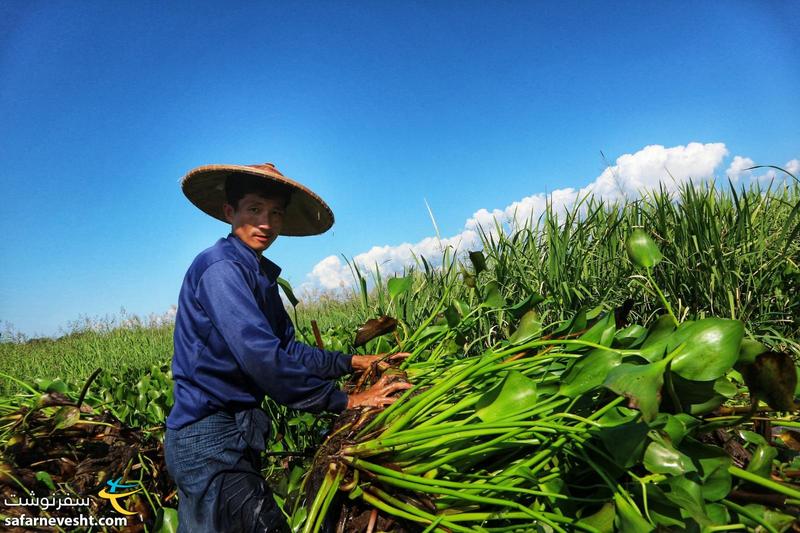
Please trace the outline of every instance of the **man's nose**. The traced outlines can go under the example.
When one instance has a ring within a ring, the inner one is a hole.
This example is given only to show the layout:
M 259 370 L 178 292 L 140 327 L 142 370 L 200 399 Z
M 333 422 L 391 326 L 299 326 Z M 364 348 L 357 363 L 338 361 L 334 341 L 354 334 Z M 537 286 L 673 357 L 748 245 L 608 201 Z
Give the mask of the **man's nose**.
M 272 228 L 274 224 L 273 219 L 271 215 L 267 213 L 260 217 L 258 224 L 259 226 L 270 229 Z

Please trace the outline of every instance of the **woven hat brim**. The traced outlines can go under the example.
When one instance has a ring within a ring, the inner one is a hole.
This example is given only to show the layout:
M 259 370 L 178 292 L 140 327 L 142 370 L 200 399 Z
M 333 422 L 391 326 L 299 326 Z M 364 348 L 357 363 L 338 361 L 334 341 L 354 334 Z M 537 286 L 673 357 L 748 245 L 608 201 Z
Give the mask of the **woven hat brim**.
M 207 165 L 193 169 L 184 176 L 181 182 L 182 191 L 193 204 L 207 214 L 221 221 L 228 223 L 224 215 L 223 205 L 226 201 L 225 192 L 225 181 L 229 176 L 237 173 L 258 176 L 268 181 L 289 187 L 291 191 L 291 199 L 287 207 L 282 230 L 279 235 L 290 236 L 305 236 L 321 234 L 331 228 L 334 222 L 334 217 L 331 209 L 319 196 L 304 186 L 286 177 L 263 168 L 255 168 L 243 165 Z

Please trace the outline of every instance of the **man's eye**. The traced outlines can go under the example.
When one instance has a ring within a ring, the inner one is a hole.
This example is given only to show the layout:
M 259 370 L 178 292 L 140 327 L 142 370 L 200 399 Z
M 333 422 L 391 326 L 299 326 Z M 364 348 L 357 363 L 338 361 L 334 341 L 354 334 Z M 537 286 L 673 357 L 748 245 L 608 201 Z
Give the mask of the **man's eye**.
M 252 207 L 248 210 L 252 213 L 257 213 L 259 212 L 259 208 L 255 207 Z

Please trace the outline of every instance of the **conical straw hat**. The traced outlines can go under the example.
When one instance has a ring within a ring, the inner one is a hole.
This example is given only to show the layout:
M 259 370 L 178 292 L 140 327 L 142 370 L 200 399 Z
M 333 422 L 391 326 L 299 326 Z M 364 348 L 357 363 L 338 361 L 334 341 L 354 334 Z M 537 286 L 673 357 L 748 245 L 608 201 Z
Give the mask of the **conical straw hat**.
M 259 165 L 207 165 L 194 168 L 182 178 L 181 187 L 186 197 L 197 207 L 212 217 L 227 223 L 223 210 L 223 205 L 226 201 L 225 192 L 226 179 L 231 175 L 244 174 L 260 177 L 269 182 L 287 187 L 291 192 L 291 198 L 285 214 L 281 235 L 290 236 L 304 236 L 320 234 L 328 230 L 334 223 L 334 217 L 331 209 L 319 196 L 301 184 L 285 177 L 271 162 Z

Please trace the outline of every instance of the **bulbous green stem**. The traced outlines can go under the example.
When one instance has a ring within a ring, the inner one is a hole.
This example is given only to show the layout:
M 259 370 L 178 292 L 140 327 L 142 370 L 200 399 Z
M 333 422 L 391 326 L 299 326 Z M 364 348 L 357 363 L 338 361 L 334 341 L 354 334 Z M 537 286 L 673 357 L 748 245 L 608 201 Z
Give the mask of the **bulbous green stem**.
M 770 533 L 778 533 L 778 531 L 770 524 L 746 508 L 726 499 L 722 499 L 721 503 L 743 517 L 744 516 L 757 523 Z
M 455 522 L 478 522 L 479 526 L 484 526 L 486 521 L 493 520 L 526 520 L 524 524 L 516 524 L 516 528 L 527 525 L 535 525 L 530 523 L 531 517 L 529 512 L 460 512 L 444 515 L 433 515 L 420 510 L 401 501 L 390 494 L 374 486 L 370 492 L 398 508 L 403 509 L 411 513 L 417 513 L 427 516 L 431 523 L 448 521 L 451 525 L 456 525 Z M 600 533 L 594 528 L 584 524 L 575 524 L 572 519 L 553 513 L 535 511 L 539 518 L 534 520 L 546 523 L 556 531 L 567 533 L 557 523 L 564 523 L 581 530 Z M 475 531 L 474 528 L 468 531 Z
M 734 476 L 744 480 L 795 499 L 800 499 L 800 491 L 777 482 L 762 477 L 742 469 L 735 466 L 731 466 L 727 469 L 729 473 Z
M 516 509 L 535 519 L 538 518 L 536 512 L 529 509 L 523 505 L 514 501 L 498 498 L 476 495 L 460 490 L 413 481 L 408 478 L 394 477 L 375 473 L 374 477 L 381 482 L 398 487 L 429 494 L 441 494 L 455 496 L 462 500 L 472 501 L 478 503 Z
M 407 473 L 416 474 L 423 473 L 439 466 L 450 463 L 461 457 L 466 455 L 479 454 L 493 448 L 495 446 L 512 439 L 526 430 L 525 428 L 521 428 L 508 431 L 486 442 L 449 453 L 430 462 L 416 464 L 406 469 Z
M 670 304 L 664 295 L 660 288 L 656 283 L 652 275 L 652 268 L 646 268 L 646 276 L 652 286 L 657 293 L 660 299 L 664 305 L 669 315 L 672 319 L 676 327 L 679 325 L 679 321 L 674 313 Z
M 367 492 L 362 492 L 361 497 L 366 502 L 378 509 L 391 515 L 420 523 L 430 524 L 434 522 L 437 518 L 431 515 L 414 508 L 414 513 L 389 505 L 379 498 Z M 451 531 L 474 533 L 473 529 L 464 527 L 445 520 L 441 518 L 438 518 L 440 524 L 444 525 Z M 433 531 L 448 531 L 437 528 Z
M 423 485 L 436 486 L 455 489 L 460 492 L 470 491 L 475 492 L 487 491 L 508 492 L 548 498 L 578 501 L 597 502 L 605 501 L 604 499 L 590 498 L 579 498 L 556 493 L 499 484 L 483 479 L 478 482 L 458 482 L 409 474 L 405 472 L 399 471 L 360 459 L 347 457 L 343 459 L 354 468 L 364 470 L 396 479 L 412 481 Z
M 480 399 L 479 395 L 476 394 L 463 398 L 455 404 L 448 408 L 444 411 L 430 419 L 416 425 L 415 429 L 418 429 L 432 426 L 440 423 L 454 415 L 462 412 L 467 408 L 471 407 L 477 403 Z
M 329 506 L 337 491 L 344 474 L 344 468 L 335 463 L 331 463 L 313 501 L 304 526 L 303 533 L 319 533 Z
M 419 445 L 425 440 L 444 436 L 448 440 L 431 443 L 436 445 L 457 440 L 500 433 L 520 428 L 528 431 L 548 433 L 581 432 L 586 430 L 577 427 L 554 423 L 544 419 L 533 421 L 501 420 L 496 422 L 479 422 L 461 428 L 458 422 L 450 423 L 442 423 L 435 427 L 418 430 L 417 428 L 403 431 L 389 437 L 382 437 L 347 447 L 342 451 L 347 455 L 357 455 L 361 456 L 374 455 L 379 451 L 395 451 L 395 447 L 406 444 Z M 587 424 L 596 424 L 596 422 L 576 417 L 577 421 Z

